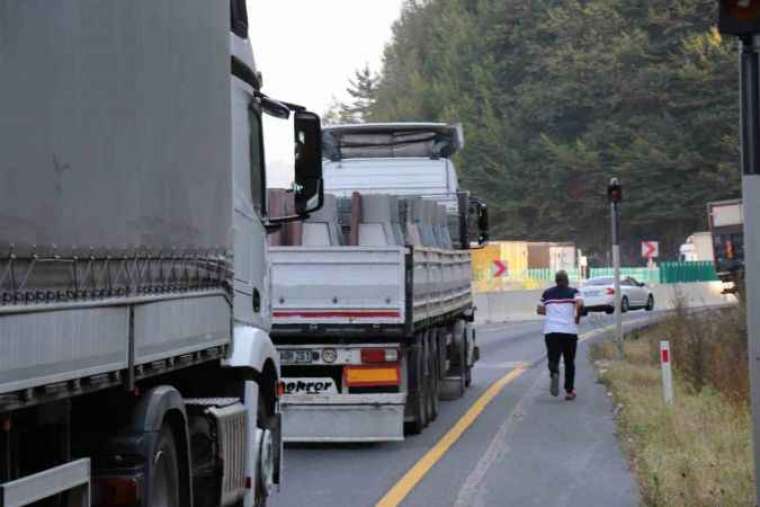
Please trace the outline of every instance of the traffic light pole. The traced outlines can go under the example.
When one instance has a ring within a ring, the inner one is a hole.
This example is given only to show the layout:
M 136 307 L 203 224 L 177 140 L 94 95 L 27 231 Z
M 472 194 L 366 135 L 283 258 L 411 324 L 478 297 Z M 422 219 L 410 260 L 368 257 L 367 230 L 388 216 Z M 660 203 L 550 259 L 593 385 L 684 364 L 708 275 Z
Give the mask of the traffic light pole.
M 741 111 L 744 229 L 744 246 L 747 324 L 753 429 L 756 505 L 760 505 L 760 35 L 742 37 L 741 66 Z
M 614 315 L 616 323 L 616 332 L 615 337 L 618 348 L 619 357 L 623 360 L 624 354 L 624 341 L 622 319 L 622 299 L 620 279 L 620 255 L 619 232 L 620 227 L 619 204 L 613 201 L 611 205 L 612 251 L 614 274 L 614 292 L 615 310 Z

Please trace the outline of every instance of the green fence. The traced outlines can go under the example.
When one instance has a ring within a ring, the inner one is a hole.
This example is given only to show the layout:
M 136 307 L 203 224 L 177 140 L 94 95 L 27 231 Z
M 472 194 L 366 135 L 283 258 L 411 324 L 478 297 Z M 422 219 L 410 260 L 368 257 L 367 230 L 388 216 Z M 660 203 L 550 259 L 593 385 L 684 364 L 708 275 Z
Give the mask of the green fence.
M 647 268 L 637 268 L 625 267 L 621 268 L 621 276 L 626 277 L 630 276 L 641 282 L 648 283 L 661 283 L 665 284 L 710 281 L 714 281 L 718 279 L 712 262 L 708 261 L 692 261 L 690 262 L 664 262 L 660 264 L 658 268 L 651 269 Z M 603 268 L 590 268 L 590 277 L 609 276 L 614 276 L 614 269 L 605 267 Z
M 661 273 L 659 268 L 650 269 L 648 268 L 621 267 L 621 275 L 623 278 L 628 277 L 632 277 L 641 282 L 648 283 L 661 283 Z M 590 268 L 590 277 L 610 277 L 614 276 L 614 268 Z
M 545 282 L 554 283 L 556 272 L 551 269 L 536 268 L 527 270 L 521 275 L 525 278 L 538 282 Z M 579 269 L 566 269 L 569 279 L 574 280 L 579 280 L 581 276 Z
M 661 275 L 660 277 L 661 283 L 683 283 L 709 281 L 713 281 L 718 280 L 713 263 L 709 261 L 693 261 L 691 262 L 664 262 L 660 264 L 660 269 Z

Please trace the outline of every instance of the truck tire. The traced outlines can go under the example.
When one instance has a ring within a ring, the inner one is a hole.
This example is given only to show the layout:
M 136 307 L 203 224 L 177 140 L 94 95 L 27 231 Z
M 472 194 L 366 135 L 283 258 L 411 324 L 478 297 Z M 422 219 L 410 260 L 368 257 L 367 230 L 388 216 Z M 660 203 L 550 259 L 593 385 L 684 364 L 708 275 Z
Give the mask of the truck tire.
M 257 442 L 258 448 L 256 470 L 256 481 L 254 507 L 265 507 L 273 487 L 276 473 L 276 455 L 279 451 L 275 437 L 277 423 L 275 414 L 270 402 L 260 388 L 257 409 Z
M 467 344 L 466 327 L 463 321 L 458 321 L 454 328 L 453 352 L 455 356 L 453 361 L 456 365 L 451 373 L 455 379 L 451 386 L 454 388 L 454 396 L 457 399 L 464 395 L 466 388 L 466 379 L 468 367 L 467 362 Z
M 428 377 L 429 394 L 428 398 L 429 402 L 429 421 L 436 421 L 439 411 L 439 358 L 440 356 L 436 347 L 436 332 L 434 331 L 429 333 L 428 337 L 426 341 L 428 345 L 428 356 L 429 360 Z
M 470 335 L 468 332 L 467 339 L 468 340 L 465 344 L 466 357 L 465 358 L 466 369 L 465 372 L 465 388 L 469 388 L 472 382 L 472 371 L 473 365 L 470 364 L 470 356 L 469 358 L 470 345 L 469 340 L 475 342 L 476 338 L 475 330 L 473 329 Z
M 176 448 L 174 435 L 169 425 L 165 422 L 161 429 L 154 453 L 152 457 L 153 462 L 151 466 L 149 507 L 180 507 L 178 454 Z
M 427 416 L 424 371 L 424 356 L 421 344 L 420 346 L 410 350 L 410 363 L 409 383 L 411 391 L 415 392 L 415 396 L 410 397 L 413 403 L 411 409 L 413 421 L 408 424 L 408 432 L 413 435 L 421 433 L 428 424 Z

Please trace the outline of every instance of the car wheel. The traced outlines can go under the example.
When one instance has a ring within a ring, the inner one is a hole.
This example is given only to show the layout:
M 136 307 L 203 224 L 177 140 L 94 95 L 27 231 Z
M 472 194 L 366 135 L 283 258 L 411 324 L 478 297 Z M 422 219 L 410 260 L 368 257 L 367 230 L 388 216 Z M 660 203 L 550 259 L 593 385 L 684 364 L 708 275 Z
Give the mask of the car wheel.
M 628 312 L 630 308 L 629 301 L 627 297 L 623 297 L 621 303 L 621 312 L 624 313 Z
M 648 298 L 647 303 L 645 309 L 647 311 L 652 311 L 654 308 L 655 304 L 653 295 L 650 294 Z

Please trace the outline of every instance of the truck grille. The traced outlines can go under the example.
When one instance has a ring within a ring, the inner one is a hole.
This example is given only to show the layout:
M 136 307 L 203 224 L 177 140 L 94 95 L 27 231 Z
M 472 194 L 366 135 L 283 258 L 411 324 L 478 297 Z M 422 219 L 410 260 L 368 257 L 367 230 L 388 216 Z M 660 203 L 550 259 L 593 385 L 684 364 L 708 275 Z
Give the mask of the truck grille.
M 239 403 L 223 407 L 212 406 L 207 409 L 207 413 L 212 417 L 216 424 L 217 441 L 219 458 L 223 464 L 223 473 L 221 483 L 221 496 L 220 503 L 224 506 L 233 504 L 243 499 L 246 491 L 246 456 L 248 432 L 245 407 Z

